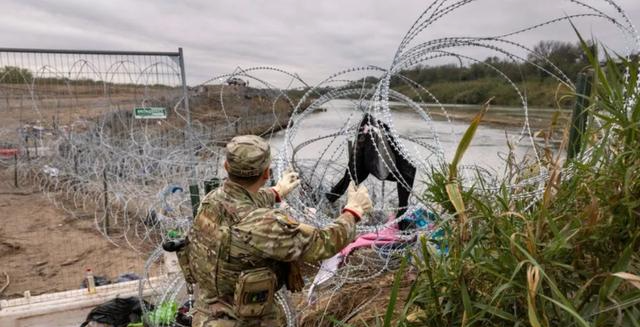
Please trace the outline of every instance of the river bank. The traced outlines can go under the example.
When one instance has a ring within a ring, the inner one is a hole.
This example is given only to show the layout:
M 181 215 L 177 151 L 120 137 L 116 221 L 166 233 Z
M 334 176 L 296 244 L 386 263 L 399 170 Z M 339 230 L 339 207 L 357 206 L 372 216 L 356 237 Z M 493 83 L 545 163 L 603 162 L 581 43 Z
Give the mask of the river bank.
M 526 112 L 522 107 L 491 106 L 483 118 L 483 124 L 499 128 L 504 126 L 519 127 L 523 126 L 525 121 L 525 116 L 528 117 L 530 127 L 537 130 L 548 128 L 556 116 L 558 126 L 562 126 L 568 122 L 571 116 L 572 111 L 567 109 L 541 108 L 528 108 Z M 427 103 L 421 105 L 429 114 L 433 120 L 446 121 L 448 118 L 454 121 L 465 122 L 470 122 L 478 111 L 481 109 L 481 105 L 449 104 L 443 104 Z M 412 110 L 405 106 L 398 104 L 391 104 L 391 110 Z

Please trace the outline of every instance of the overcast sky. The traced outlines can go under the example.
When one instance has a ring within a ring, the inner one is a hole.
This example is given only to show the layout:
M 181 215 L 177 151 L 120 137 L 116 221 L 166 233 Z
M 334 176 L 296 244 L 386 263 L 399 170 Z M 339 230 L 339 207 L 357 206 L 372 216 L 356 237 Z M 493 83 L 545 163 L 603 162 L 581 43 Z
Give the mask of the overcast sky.
M 269 65 L 297 73 L 312 83 L 319 81 L 333 72 L 354 66 L 370 64 L 388 67 L 401 38 L 418 16 L 432 2 L 413 0 L 319 0 L 313 1 L 291 0 L 187 0 L 179 1 L 157 0 L 141 1 L 121 0 L 99 1 L 62 0 L 50 1 L 27 0 L 0 0 L 0 32 L 0 47 L 19 47 L 164 51 L 175 51 L 179 46 L 184 48 L 190 85 L 201 82 L 213 76 L 231 72 L 237 66 L 245 68 L 260 65 Z M 432 26 L 418 37 L 419 41 L 448 36 L 473 36 L 501 34 L 552 18 L 585 11 L 567 1 L 553 0 L 480 0 L 455 12 Z M 622 51 L 626 41 L 604 20 L 587 19 L 578 23 L 583 33 L 595 35 L 616 50 Z M 568 23 L 562 23 L 519 36 L 515 39 L 530 47 L 540 39 L 574 40 L 575 36 Z M 640 0 L 617 0 L 635 24 L 640 24 Z M 616 13 L 601 0 L 582 0 L 604 9 L 611 14 Z M 467 53 L 481 58 L 485 53 L 472 49 Z

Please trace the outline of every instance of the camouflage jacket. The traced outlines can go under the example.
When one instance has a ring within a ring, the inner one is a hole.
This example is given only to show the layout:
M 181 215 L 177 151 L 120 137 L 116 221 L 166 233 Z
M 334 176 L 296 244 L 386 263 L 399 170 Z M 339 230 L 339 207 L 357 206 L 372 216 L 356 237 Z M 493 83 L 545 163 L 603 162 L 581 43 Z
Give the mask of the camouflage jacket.
M 278 275 L 279 283 L 278 287 L 282 287 L 283 273 L 282 262 L 302 261 L 313 262 L 325 259 L 334 255 L 355 238 L 355 218 L 347 213 L 341 215 L 331 224 L 321 229 L 297 222 L 281 210 L 273 208 L 277 197 L 275 193 L 268 189 L 263 189 L 256 193 L 252 193 L 236 183 L 227 180 L 220 188 L 206 195 L 201 204 L 189 235 L 188 257 L 200 293 L 199 300 L 208 304 L 214 303 L 217 299 L 232 298 L 236 282 L 241 271 L 254 268 L 269 267 Z

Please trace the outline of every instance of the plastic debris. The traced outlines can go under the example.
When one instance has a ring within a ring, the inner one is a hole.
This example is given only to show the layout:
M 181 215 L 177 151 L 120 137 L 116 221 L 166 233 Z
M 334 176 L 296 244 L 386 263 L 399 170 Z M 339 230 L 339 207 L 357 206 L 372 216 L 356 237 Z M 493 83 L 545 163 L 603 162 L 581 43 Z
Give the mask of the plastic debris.
M 101 276 L 93 275 L 94 282 L 96 287 L 98 286 L 102 286 L 107 285 L 111 283 L 107 277 L 103 276 Z M 87 278 L 85 277 L 82 282 L 81 287 L 82 288 L 87 288 L 88 285 Z
M 129 272 L 129 273 L 120 274 L 116 279 L 115 283 L 119 283 L 131 281 L 140 280 L 141 278 L 140 276 L 134 273 Z
M 126 298 L 116 298 L 100 305 L 91 310 L 86 319 L 79 327 L 84 327 L 88 325 L 92 322 L 95 322 L 117 327 L 126 327 L 132 322 L 140 322 L 142 317 L 142 308 L 140 299 L 137 297 L 130 297 Z M 149 305 L 145 302 L 143 302 L 145 306 Z

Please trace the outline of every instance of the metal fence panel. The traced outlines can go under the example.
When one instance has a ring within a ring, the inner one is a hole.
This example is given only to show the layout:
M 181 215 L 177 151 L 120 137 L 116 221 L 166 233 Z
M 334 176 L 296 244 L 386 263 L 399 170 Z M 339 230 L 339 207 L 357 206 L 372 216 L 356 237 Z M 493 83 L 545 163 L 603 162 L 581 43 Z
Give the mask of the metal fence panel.
M 28 290 L 33 294 L 79 288 L 83 281 L 85 268 L 91 268 L 96 276 L 103 276 L 110 282 L 127 279 L 144 273 L 144 263 L 152 247 L 162 238 L 155 227 L 160 224 L 178 227 L 187 215 L 180 196 L 174 196 L 176 187 L 172 181 L 183 183 L 190 174 L 190 123 L 182 52 L 142 52 L 27 49 L 0 49 L 0 170 L 3 174 L 0 184 L 10 203 L 2 220 L 0 260 L 10 263 L 6 268 L 12 282 L 2 296 L 15 297 Z M 136 119 L 134 108 L 164 108 L 166 119 Z M 173 189 L 174 193 L 162 194 L 165 189 Z

